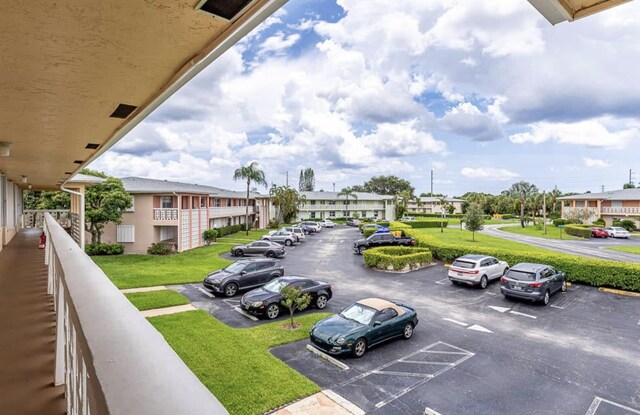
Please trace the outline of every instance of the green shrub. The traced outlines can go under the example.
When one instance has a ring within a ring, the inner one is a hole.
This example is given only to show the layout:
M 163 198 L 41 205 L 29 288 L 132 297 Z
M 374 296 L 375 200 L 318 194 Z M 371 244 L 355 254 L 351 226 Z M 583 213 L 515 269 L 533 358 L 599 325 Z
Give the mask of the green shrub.
M 274 219 L 271 219 L 268 223 L 267 227 L 270 229 L 278 229 L 280 226 L 280 222 Z
M 152 243 L 150 247 L 146 250 L 149 255 L 169 255 L 175 253 L 174 245 L 164 242 L 160 242 L 156 243 Z
M 420 217 L 429 218 L 441 218 L 443 214 L 437 213 L 410 213 L 410 215 L 416 218 Z M 455 218 L 460 219 L 464 217 L 464 214 L 447 214 L 446 217 L 449 218 Z
M 410 229 L 411 227 L 412 226 L 407 223 L 397 221 L 394 221 L 390 222 L 381 222 L 377 223 L 383 226 L 387 226 L 392 227 L 395 229 Z
M 566 219 L 558 218 L 560 219 L 555 219 L 552 221 L 553 225 L 557 227 L 561 225 L 576 224 L 581 224 L 582 222 L 578 220 L 574 219 Z
M 217 228 L 213 228 L 218 232 L 217 237 L 222 237 L 239 232 L 244 231 L 245 229 L 245 225 L 243 224 L 239 224 L 237 225 L 233 225 Z M 251 225 L 249 225 L 249 229 L 251 229 Z
M 412 222 L 407 222 L 408 225 L 412 228 L 440 228 L 441 226 L 441 222 L 439 221 L 416 221 Z M 442 223 L 442 227 L 447 227 L 448 225 L 448 221 L 443 221 Z
M 407 268 L 413 269 L 423 265 L 429 264 L 432 260 L 432 255 L 429 249 L 410 247 L 379 247 L 364 251 L 364 262 L 367 267 L 379 269 L 383 270 L 387 270 L 391 268 L 396 271 L 403 270 Z
M 579 225 L 572 224 L 564 226 L 564 231 L 569 235 L 584 238 L 590 238 L 592 233 L 590 225 Z
M 593 222 L 594 227 L 595 226 L 600 227 L 605 227 L 606 225 L 605 220 L 601 218 L 600 218 Z
M 625 219 L 620 222 L 620 226 L 626 229 L 627 231 L 632 232 L 637 230 L 637 228 L 635 223 L 633 220 L 629 220 Z
M 87 255 L 92 256 L 120 255 L 124 253 L 124 246 L 121 244 L 115 244 L 98 243 L 94 244 L 85 244 L 85 251 Z
M 215 241 L 218 235 L 218 231 L 215 229 L 208 229 L 203 232 L 203 238 L 206 243 L 209 244 Z
M 549 253 L 529 252 L 518 251 L 500 248 L 484 247 L 468 247 L 449 244 L 444 242 L 429 234 L 407 231 L 408 235 L 414 237 L 418 246 L 430 249 L 434 257 L 442 261 L 450 261 L 467 254 L 481 254 L 495 257 L 508 263 L 512 266 L 520 262 L 524 262 L 548 264 L 566 273 L 569 281 L 578 282 L 596 286 L 603 286 L 629 290 L 640 291 L 640 264 L 604 260 L 592 258 L 587 258 L 549 251 Z
M 503 220 L 510 220 L 515 218 L 516 217 L 512 214 L 504 214 L 501 216 Z
M 378 231 L 377 230 L 376 228 L 366 228 L 365 230 L 364 228 L 363 234 L 364 238 L 367 238 Z

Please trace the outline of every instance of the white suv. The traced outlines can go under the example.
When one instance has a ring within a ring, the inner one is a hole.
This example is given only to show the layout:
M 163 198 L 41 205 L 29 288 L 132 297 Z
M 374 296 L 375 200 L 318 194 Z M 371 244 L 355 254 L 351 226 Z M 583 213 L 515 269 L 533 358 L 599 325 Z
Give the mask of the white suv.
M 607 227 L 605 229 L 610 237 L 619 238 L 623 238 L 627 239 L 630 237 L 630 233 L 625 229 L 621 227 Z
M 498 279 L 504 275 L 509 269 L 508 262 L 500 261 L 493 257 L 482 255 L 466 255 L 456 259 L 449 268 L 448 275 L 449 279 L 455 284 L 460 283 L 471 285 L 478 285 L 483 289 L 487 287 L 489 281 Z

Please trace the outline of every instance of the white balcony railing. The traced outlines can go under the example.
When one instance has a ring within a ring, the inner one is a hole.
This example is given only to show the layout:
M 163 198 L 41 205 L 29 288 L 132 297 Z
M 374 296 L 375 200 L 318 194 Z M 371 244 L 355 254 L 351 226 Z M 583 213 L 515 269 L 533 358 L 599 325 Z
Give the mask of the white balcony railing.
M 44 214 L 48 212 L 52 215 L 55 220 L 62 226 L 67 228 L 71 226 L 70 210 L 66 209 L 60 209 L 56 210 L 24 210 L 22 218 L 22 228 L 29 228 L 42 227 L 44 220 Z
M 635 215 L 640 215 L 640 207 L 603 207 L 602 209 L 602 213 L 605 214 L 614 214 Z
M 233 206 L 229 207 L 209 207 L 209 217 L 212 218 L 228 217 L 235 216 L 245 215 L 246 207 L 244 206 Z M 255 213 L 255 206 L 249 206 L 249 214 Z
M 45 262 L 48 266 L 48 292 L 53 295 L 56 315 L 56 345 L 54 383 L 58 385 L 64 384 L 68 414 L 92 415 L 105 414 L 168 415 L 181 414 L 227 414 L 226 410 L 187 367 L 160 334 L 122 294 L 54 219 L 50 214 L 45 213 L 45 228 L 47 239 Z
M 163 221 L 178 221 L 178 208 L 153 208 L 153 216 L 154 220 Z

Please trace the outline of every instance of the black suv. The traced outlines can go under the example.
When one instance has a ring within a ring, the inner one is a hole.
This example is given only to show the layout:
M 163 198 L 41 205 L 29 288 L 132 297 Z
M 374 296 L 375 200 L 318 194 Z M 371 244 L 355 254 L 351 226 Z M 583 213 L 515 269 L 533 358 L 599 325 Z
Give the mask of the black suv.
M 279 261 L 272 259 L 247 259 L 238 261 L 221 270 L 213 272 L 206 277 L 203 282 L 204 287 L 215 294 L 223 294 L 228 297 L 232 297 L 240 290 L 250 289 L 262 286 L 273 279 L 284 275 L 284 268 L 279 265 Z

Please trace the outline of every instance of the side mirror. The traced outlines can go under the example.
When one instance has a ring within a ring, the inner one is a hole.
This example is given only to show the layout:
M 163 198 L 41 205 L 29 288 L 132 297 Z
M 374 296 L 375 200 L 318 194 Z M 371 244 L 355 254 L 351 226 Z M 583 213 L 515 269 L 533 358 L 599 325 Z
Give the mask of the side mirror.
M 373 326 L 374 327 L 380 326 L 382 323 L 379 321 L 374 321 Z
M 246 275 L 247 273 L 247 271 L 241 271 L 240 274 L 242 276 Z

